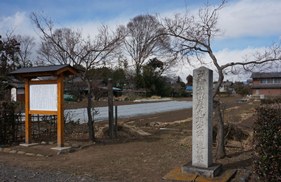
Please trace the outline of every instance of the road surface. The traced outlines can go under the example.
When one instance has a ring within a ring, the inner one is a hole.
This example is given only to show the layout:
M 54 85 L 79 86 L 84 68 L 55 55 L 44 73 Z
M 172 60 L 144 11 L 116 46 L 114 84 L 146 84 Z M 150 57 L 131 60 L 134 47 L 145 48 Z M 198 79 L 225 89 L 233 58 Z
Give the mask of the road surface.
M 145 115 L 159 113 L 163 112 L 179 110 L 184 109 L 188 109 L 192 107 L 192 102 L 190 101 L 168 101 L 168 102 L 146 103 L 139 104 L 127 105 L 118 106 L 118 118 L 129 118 L 129 117 Z M 87 122 L 87 112 L 86 108 L 81 108 L 79 109 L 73 109 L 65 110 L 65 117 L 67 117 L 67 121 L 71 120 L 74 121 L 78 121 L 78 119 L 80 123 L 84 123 Z M 98 107 L 94 109 L 98 111 L 98 112 L 99 113 L 94 115 L 94 120 L 96 121 L 100 121 L 107 120 L 108 118 L 108 107 Z

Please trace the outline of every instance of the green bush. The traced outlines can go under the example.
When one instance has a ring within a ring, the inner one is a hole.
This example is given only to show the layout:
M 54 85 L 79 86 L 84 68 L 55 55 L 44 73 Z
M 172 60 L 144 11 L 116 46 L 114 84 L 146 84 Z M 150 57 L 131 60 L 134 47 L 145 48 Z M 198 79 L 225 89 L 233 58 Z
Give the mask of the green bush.
M 281 181 L 281 105 L 277 102 L 270 102 L 276 104 L 265 104 L 265 103 L 261 106 L 257 108 L 257 119 L 254 125 L 254 171 L 258 176 L 261 180 L 266 181 L 274 182 Z
M 15 119 L 14 115 L 15 109 L 15 104 L 11 102 L 0 102 L 0 145 L 13 143 L 15 140 L 16 136 Z

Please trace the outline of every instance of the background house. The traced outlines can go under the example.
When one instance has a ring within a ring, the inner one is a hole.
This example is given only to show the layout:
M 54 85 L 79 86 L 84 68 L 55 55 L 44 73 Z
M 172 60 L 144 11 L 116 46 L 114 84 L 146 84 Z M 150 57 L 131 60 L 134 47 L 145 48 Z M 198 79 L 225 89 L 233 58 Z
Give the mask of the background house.
M 24 105 L 24 83 L 15 79 L 13 79 L 12 78 L 11 83 L 9 83 L 11 91 L 11 101 L 16 101 L 20 103 L 23 103 Z
M 228 81 L 223 81 L 220 86 L 219 89 L 219 94 L 226 95 L 234 94 L 235 92 L 234 86 L 233 82 L 226 80 Z M 213 88 L 214 90 L 217 85 L 218 83 L 216 80 L 213 84 Z
M 254 72 L 251 77 L 253 80 L 251 88 L 252 90 L 252 94 L 255 95 L 262 96 L 260 95 L 269 96 L 277 96 L 281 95 L 281 72 L 267 72 L 269 73 L 263 72 Z
M 234 92 L 233 82 L 226 80 L 228 81 L 224 81 L 221 85 L 219 89 L 219 93 L 226 94 L 233 94 Z

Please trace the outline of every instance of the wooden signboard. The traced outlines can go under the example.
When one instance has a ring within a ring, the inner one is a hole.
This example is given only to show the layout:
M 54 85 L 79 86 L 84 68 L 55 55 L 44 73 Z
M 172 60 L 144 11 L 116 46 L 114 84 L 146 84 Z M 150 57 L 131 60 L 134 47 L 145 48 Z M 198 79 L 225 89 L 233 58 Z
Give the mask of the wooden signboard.
M 70 75 L 76 74 L 77 70 L 72 67 L 68 65 L 56 65 L 52 66 L 37 67 L 27 68 L 22 68 L 9 74 L 17 77 L 25 79 L 25 143 L 30 145 L 31 141 L 31 121 L 30 119 L 32 114 L 57 115 L 57 143 L 58 147 L 64 147 L 64 120 L 63 103 L 64 83 L 63 81 L 65 76 Z M 53 76 L 55 79 L 46 80 L 34 79 L 35 78 L 46 77 Z

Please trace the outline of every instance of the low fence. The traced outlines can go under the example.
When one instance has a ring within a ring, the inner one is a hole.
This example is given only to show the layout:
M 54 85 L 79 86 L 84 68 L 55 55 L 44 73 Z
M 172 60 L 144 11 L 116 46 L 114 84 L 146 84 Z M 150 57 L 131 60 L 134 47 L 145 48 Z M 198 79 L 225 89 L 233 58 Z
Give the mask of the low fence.
M 2 144 L 11 143 L 15 141 L 17 137 L 16 138 L 17 133 L 15 117 L 14 112 L 15 107 L 14 106 L 12 103 L 2 102 L 0 102 L 0 144 Z
M 0 106 L 0 145 L 7 145 L 16 144 L 24 142 L 25 134 L 25 113 L 14 113 L 14 107 L 12 103 L 1 103 Z M 46 141 L 46 142 L 54 140 L 56 138 L 57 120 L 56 116 L 36 115 L 32 115 L 31 118 L 32 133 L 31 133 L 33 142 L 37 142 Z

